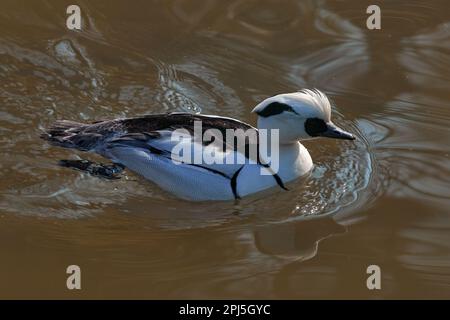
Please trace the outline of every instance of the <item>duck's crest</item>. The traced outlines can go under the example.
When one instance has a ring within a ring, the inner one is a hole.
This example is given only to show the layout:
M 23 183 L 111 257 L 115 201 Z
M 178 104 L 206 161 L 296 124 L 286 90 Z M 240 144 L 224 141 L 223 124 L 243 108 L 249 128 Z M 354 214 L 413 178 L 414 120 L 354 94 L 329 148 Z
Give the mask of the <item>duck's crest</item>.
M 331 104 L 328 98 L 324 93 L 319 90 L 315 88 L 313 89 L 303 89 L 298 92 L 302 94 L 303 94 L 307 100 L 311 103 L 316 107 L 321 110 L 324 116 L 325 116 L 325 120 L 330 121 L 331 117 Z

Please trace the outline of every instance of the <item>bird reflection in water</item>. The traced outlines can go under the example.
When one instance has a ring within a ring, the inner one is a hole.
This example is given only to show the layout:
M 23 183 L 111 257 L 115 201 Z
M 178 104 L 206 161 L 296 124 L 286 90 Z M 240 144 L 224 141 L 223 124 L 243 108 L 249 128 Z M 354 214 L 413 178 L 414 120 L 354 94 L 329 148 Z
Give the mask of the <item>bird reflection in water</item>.
M 330 217 L 303 220 L 296 222 L 290 221 L 267 224 L 263 226 L 259 226 L 254 229 L 254 237 L 256 248 L 262 253 L 295 260 L 300 261 L 308 260 L 314 257 L 317 253 L 318 247 L 318 243 L 322 240 L 336 234 L 345 233 L 347 228 L 337 223 Z

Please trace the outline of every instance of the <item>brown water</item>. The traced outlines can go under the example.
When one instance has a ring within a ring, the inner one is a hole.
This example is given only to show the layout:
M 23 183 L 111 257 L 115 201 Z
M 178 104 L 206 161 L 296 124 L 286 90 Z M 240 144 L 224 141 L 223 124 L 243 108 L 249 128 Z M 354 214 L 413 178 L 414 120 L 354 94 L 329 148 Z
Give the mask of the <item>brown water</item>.
M 0 1 L 0 298 L 433 298 L 450 298 L 450 144 L 450 12 L 447 1 L 378 1 L 382 11 L 382 30 L 366 29 L 366 9 L 373 1 L 224 1 L 220 0 L 100 1 L 75 1 L 81 7 L 83 26 L 81 33 L 65 29 L 66 8 L 72 1 Z M 169 111 L 187 111 L 230 116 L 255 124 L 251 110 L 260 100 L 277 93 L 294 91 L 303 87 L 316 87 L 327 93 L 335 102 L 334 117 L 337 123 L 358 136 L 357 142 L 315 141 L 305 143 L 315 162 L 314 174 L 305 181 L 292 184 L 290 192 L 274 191 L 235 202 L 193 203 L 176 199 L 128 171 L 121 180 L 109 181 L 57 166 L 57 159 L 81 157 L 96 160 L 100 157 L 52 147 L 38 138 L 42 129 L 57 119 L 87 121 Z M 66 290 L 66 266 L 78 264 L 82 271 L 82 291 Z M 366 286 L 366 268 L 373 263 L 382 267 L 382 289 L 370 291 Z

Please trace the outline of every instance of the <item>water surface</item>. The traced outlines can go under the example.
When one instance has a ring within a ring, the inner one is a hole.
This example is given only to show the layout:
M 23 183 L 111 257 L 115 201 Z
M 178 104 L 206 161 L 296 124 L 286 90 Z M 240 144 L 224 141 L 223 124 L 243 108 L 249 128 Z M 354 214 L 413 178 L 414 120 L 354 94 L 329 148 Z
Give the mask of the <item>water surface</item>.
M 446 1 L 382 1 L 382 30 L 367 30 L 365 10 L 371 1 L 203 1 L 149 1 L 78 1 L 83 17 L 82 31 L 68 31 L 65 25 L 67 1 L 2 1 L 0 15 L 0 248 L 0 298 L 342 298 L 450 298 L 450 218 L 449 213 L 450 155 L 450 13 Z M 294 91 L 304 87 L 318 87 L 332 98 L 334 122 L 358 136 L 358 141 L 306 141 L 316 167 L 309 178 L 290 184 L 290 191 L 274 190 L 235 202 L 195 203 L 179 200 L 128 171 L 120 180 L 106 180 L 57 166 L 57 159 L 101 159 L 97 156 L 52 147 L 38 138 L 41 131 L 55 120 L 93 121 L 162 112 L 185 111 L 234 117 L 255 125 L 256 117 L 249 112 L 260 100 L 278 93 Z M 66 266 L 76 264 L 82 268 L 82 291 L 66 290 Z M 366 268 L 375 263 L 382 269 L 382 291 L 369 291 L 366 286 Z

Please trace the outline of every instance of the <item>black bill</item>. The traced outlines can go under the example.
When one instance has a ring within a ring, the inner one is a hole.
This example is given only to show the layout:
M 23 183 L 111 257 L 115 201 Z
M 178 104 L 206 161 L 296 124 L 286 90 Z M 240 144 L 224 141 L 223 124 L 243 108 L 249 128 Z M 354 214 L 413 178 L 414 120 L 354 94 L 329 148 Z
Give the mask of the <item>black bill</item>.
M 354 135 L 341 129 L 332 123 L 331 122 L 326 124 L 328 126 L 327 127 L 326 131 L 320 133 L 319 135 L 325 137 L 333 138 L 337 139 L 354 140 L 356 139 Z

